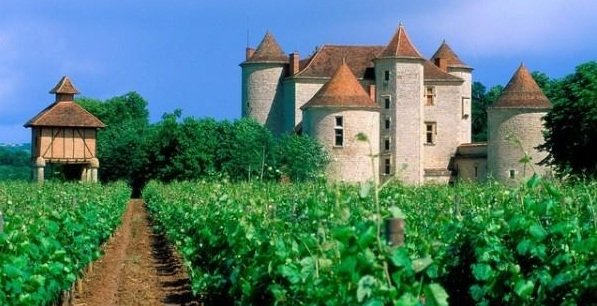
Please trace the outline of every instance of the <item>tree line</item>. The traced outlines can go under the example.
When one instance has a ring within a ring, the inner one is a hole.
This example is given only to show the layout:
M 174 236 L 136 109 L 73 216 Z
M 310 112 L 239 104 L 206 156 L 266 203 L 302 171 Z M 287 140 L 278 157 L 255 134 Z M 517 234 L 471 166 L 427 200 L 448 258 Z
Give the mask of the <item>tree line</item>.
M 199 119 L 192 117 L 183 117 L 181 109 L 164 115 L 157 123 L 150 124 L 147 103 L 137 92 L 130 93 L 104 101 L 87 98 L 77 99 L 78 103 L 105 123 L 107 127 L 98 133 L 98 156 L 100 160 L 100 180 L 104 181 L 127 180 L 137 193 L 149 180 L 172 181 L 208 179 L 224 179 L 237 181 L 266 180 L 281 180 L 302 181 L 316 179 L 321 176 L 328 161 L 327 153 L 319 143 L 308 136 L 288 135 L 276 137 L 267 129 L 252 119 L 246 118 L 233 121 L 220 121 L 210 118 Z

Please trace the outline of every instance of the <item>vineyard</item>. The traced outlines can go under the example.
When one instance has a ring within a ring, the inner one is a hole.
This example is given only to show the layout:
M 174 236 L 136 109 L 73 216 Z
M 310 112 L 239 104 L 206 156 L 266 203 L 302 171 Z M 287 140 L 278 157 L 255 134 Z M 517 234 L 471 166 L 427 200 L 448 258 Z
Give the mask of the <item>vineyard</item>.
M 2 215 L 0 222 L 0 305 L 46 305 L 57 301 L 63 291 L 70 289 L 85 267 L 100 256 L 100 245 L 106 241 L 120 222 L 131 192 L 125 184 L 101 185 L 67 184 L 51 184 L 39 185 L 23 183 L 0 183 L 0 211 Z
M 189 271 L 194 292 L 216 303 L 234 303 L 244 305 L 431 305 L 588 305 L 597 301 L 597 224 L 596 214 L 597 182 L 562 185 L 533 178 L 519 189 L 508 189 L 497 184 L 477 185 L 407 187 L 392 184 L 378 191 L 372 187 L 331 186 L 322 184 L 279 185 L 275 184 L 177 183 L 166 185 L 150 183 L 143 195 L 151 215 L 182 255 Z M 400 247 L 388 247 L 384 234 L 382 220 L 389 217 L 405 218 L 406 226 L 405 244 Z

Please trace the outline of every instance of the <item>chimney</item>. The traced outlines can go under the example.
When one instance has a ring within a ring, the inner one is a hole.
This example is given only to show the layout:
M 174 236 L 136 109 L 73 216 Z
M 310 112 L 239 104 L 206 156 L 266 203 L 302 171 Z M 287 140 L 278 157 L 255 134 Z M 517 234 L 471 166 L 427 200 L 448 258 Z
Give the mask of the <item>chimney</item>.
M 436 58 L 435 61 L 435 65 L 441 69 L 442 70 L 446 72 L 447 72 L 447 59 L 441 58 Z
M 369 96 L 372 101 L 376 101 L 376 88 L 374 84 L 370 84 L 368 88 L 368 90 Z
M 246 60 L 248 60 L 252 57 L 255 52 L 255 49 L 253 48 L 247 47 L 246 50 Z
M 299 61 L 300 59 L 299 54 L 296 50 L 295 52 L 291 53 L 289 59 L 290 63 L 289 68 L 289 73 L 291 76 L 294 75 L 299 72 L 300 67 L 299 66 Z

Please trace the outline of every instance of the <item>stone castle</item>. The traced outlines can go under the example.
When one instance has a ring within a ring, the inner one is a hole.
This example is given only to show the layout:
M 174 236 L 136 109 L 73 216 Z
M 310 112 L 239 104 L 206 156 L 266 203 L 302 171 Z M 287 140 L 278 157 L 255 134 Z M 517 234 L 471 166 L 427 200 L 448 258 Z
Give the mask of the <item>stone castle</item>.
M 314 137 L 328 150 L 331 160 L 326 172 L 330 180 L 353 182 L 394 178 L 408 184 L 446 183 L 458 180 L 485 181 L 489 176 L 506 183 L 515 183 L 535 173 L 547 174 L 547 168 L 537 165 L 546 155 L 535 149 L 543 140 L 541 119 L 552 106 L 523 65 L 515 73 L 500 98 L 488 111 L 489 139 L 488 143 L 471 143 L 471 92 L 473 68 L 464 63 L 444 41 L 430 59 L 426 59 L 412 43 L 403 25 L 400 25 L 387 45 L 373 46 L 322 45 L 308 58 L 301 59 L 297 52 L 286 55 L 272 35 L 268 32 L 256 49 L 247 48 L 245 61 L 240 64 L 242 71 L 242 116 L 254 118 L 276 134 L 303 133 Z M 366 136 L 366 141 L 356 136 L 361 133 Z M 529 163 L 519 163 L 524 156 Z

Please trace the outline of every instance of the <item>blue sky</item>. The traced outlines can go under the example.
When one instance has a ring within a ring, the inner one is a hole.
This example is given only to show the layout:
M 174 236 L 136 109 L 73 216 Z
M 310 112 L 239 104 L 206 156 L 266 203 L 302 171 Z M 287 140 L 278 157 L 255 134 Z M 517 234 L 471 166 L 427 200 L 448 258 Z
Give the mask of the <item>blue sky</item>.
M 247 44 L 255 48 L 267 30 L 271 31 L 287 53 L 298 51 L 302 57 L 308 56 L 319 44 L 386 45 L 399 23 L 403 22 L 414 44 L 426 57 L 430 57 L 444 38 L 464 62 L 474 67 L 474 79 L 490 87 L 498 84 L 505 85 L 518 65 L 523 62 L 532 70 L 538 70 L 558 78 L 573 72 L 574 66 L 597 58 L 597 0 L 464 0 L 444 1 L 381 0 L 369 1 L 337 0 L 276 1 L 188 0 L 105 0 L 101 1 L 31 0 L 0 0 L 0 142 L 14 143 L 29 142 L 30 132 L 21 125 L 54 100 L 48 92 L 63 75 L 69 75 L 83 96 L 105 99 L 137 90 L 148 102 L 152 120 L 158 120 L 163 113 L 180 107 L 186 116 L 234 119 L 240 117 L 240 67 Z

